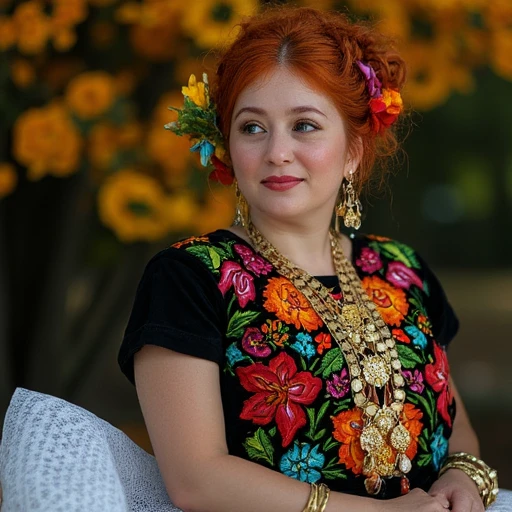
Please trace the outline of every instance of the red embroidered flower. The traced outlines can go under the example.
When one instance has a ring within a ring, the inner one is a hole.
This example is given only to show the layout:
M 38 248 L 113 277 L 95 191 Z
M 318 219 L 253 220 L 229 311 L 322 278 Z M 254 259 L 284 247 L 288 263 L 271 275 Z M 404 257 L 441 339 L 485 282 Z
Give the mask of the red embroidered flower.
M 395 340 L 405 343 L 409 344 L 410 343 L 410 339 L 405 332 L 401 329 L 392 329 L 392 335 Z
M 254 300 L 256 296 L 255 286 L 253 282 L 254 278 L 237 263 L 230 261 L 225 261 L 220 268 L 221 276 L 218 286 L 224 296 L 233 285 L 240 307 L 244 308 L 250 300 Z
M 453 400 L 453 396 L 449 382 L 449 366 L 446 352 L 438 344 L 434 342 L 434 352 L 435 362 L 427 365 L 425 368 L 425 377 L 427 382 L 435 392 L 439 393 L 437 400 L 437 409 L 441 416 L 451 428 L 452 423 L 452 419 L 449 414 L 448 409 Z
M 332 348 L 331 347 L 332 343 L 331 339 L 331 335 L 328 333 L 319 333 L 314 339 L 317 344 L 318 342 L 317 351 L 319 354 L 323 354 L 324 350 Z
M 249 420 L 258 425 L 266 425 L 275 419 L 279 431 L 282 437 L 282 447 L 287 446 L 292 441 L 296 431 L 306 424 L 306 414 L 299 404 L 308 405 L 314 401 L 321 389 L 322 385 L 321 379 L 313 376 L 310 372 L 297 372 L 297 367 L 292 357 L 282 351 L 278 356 L 270 360 L 268 367 L 259 362 L 246 367 L 237 367 L 236 372 L 241 384 L 246 390 L 255 394 L 244 402 L 243 410 L 240 415 L 241 419 Z
M 253 272 L 256 276 L 265 275 L 269 273 L 272 269 L 272 265 L 267 261 L 246 246 L 242 244 L 235 244 L 234 247 L 235 251 L 241 256 L 244 266 L 249 270 Z
M 242 346 L 245 351 L 254 356 L 261 357 L 267 357 L 271 352 L 271 348 L 267 343 L 262 332 L 258 328 L 254 327 L 248 327 L 245 331 L 242 340 Z
M 401 262 L 394 261 L 389 264 L 386 275 L 386 279 L 395 286 L 404 289 L 409 289 L 412 284 L 413 284 L 423 290 L 423 284 L 421 280 L 415 272 Z
M 369 273 L 373 273 L 381 269 L 383 265 L 378 252 L 368 247 L 364 247 L 361 251 L 360 256 L 356 261 L 356 265 L 360 267 L 364 272 Z
M 211 161 L 215 169 L 208 175 L 210 180 L 219 182 L 224 185 L 231 185 L 234 180 L 234 176 L 231 168 L 230 168 L 214 155 L 211 157 Z

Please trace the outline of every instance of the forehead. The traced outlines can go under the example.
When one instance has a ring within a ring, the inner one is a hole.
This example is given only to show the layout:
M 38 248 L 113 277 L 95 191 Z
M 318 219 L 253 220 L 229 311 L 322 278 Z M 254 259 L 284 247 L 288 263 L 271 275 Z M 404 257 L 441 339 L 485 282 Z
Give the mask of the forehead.
M 233 115 L 240 109 L 249 106 L 260 108 L 273 112 L 277 112 L 299 106 L 310 105 L 328 112 L 336 111 L 335 105 L 327 95 L 317 89 L 311 87 L 305 79 L 292 71 L 282 67 L 273 70 L 250 84 L 241 92 L 236 101 Z

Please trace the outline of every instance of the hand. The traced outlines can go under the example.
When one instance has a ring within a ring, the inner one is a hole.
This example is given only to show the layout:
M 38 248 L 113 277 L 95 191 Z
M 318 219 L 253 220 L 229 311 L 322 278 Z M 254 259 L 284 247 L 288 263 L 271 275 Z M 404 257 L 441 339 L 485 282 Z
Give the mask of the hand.
M 442 500 L 430 495 L 421 489 L 417 488 L 412 490 L 407 494 L 398 498 L 380 502 L 379 503 L 376 508 L 376 512 L 446 512 L 449 508 L 449 502 L 445 499 L 443 503 Z
M 450 469 L 445 472 L 431 487 L 428 494 L 433 497 L 444 503 L 448 500 L 451 512 L 484 512 L 484 507 L 477 488 L 474 482 L 463 471 L 456 469 Z

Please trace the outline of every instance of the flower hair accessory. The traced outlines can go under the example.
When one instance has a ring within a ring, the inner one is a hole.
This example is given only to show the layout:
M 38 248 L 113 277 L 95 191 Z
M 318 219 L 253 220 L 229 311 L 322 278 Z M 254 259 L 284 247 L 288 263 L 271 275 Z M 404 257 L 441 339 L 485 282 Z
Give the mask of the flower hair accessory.
M 403 108 L 403 102 L 400 94 L 398 90 L 389 88 L 384 88 L 370 64 L 357 60 L 356 63 L 361 71 L 364 75 L 366 82 L 366 86 L 371 99 L 369 103 L 372 121 L 372 129 L 374 133 L 381 134 L 396 121 Z
M 195 75 L 191 74 L 187 86 L 182 87 L 182 93 L 184 97 L 184 104 L 182 110 L 172 106 L 168 108 L 178 113 L 178 120 L 165 125 L 165 129 L 169 130 L 179 136 L 187 135 L 193 143 L 189 151 L 199 153 L 202 167 L 211 168 L 210 179 L 226 185 L 233 183 L 233 175 L 225 149 L 223 136 L 216 124 L 216 109 L 210 98 L 207 73 L 203 73 L 203 82 L 197 82 Z

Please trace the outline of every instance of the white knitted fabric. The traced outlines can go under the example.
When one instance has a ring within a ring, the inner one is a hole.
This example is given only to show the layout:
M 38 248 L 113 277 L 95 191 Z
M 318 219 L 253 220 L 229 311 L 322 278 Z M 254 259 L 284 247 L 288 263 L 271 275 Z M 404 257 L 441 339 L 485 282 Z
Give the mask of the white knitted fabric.
M 108 423 L 85 410 L 55 397 L 19 388 L 14 394 L 6 415 L 0 449 L 0 480 L 3 490 L 3 512 L 182 512 L 170 502 L 154 458 L 136 445 L 123 433 Z M 501 490 L 496 503 L 487 510 L 490 512 L 512 512 L 512 492 Z
M 2 512 L 181 512 L 170 502 L 154 458 L 136 445 L 122 432 L 84 409 L 57 398 L 19 388 L 13 396 L 5 418 L 2 440 L 0 447 L 0 480 L 3 490 Z

